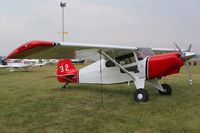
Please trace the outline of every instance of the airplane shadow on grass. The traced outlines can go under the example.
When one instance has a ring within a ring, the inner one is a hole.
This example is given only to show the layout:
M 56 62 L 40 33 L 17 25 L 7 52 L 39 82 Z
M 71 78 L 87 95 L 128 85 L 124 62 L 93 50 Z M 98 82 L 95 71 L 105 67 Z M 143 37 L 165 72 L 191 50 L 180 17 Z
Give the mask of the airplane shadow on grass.
M 102 95 L 104 100 L 111 98 L 117 98 L 119 97 L 123 99 L 124 97 L 128 97 L 131 101 L 131 103 L 134 102 L 133 97 L 134 93 L 136 88 L 132 85 L 129 87 L 125 84 L 123 85 L 103 85 L 102 88 Z M 90 85 L 82 84 L 76 85 L 74 84 L 69 86 L 71 86 L 71 88 L 67 87 L 68 88 L 62 88 L 62 86 L 58 86 L 58 87 L 51 88 L 51 91 L 59 93 L 63 93 L 64 95 L 76 94 L 82 94 L 87 96 L 88 94 L 91 95 L 98 95 L 99 99 L 101 95 L 101 86 L 99 85 Z M 151 86 L 147 86 L 146 89 L 148 92 L 148 93 L 152 95 L 151 100 L 153 101 L 157 99 L 159 99 L 159 97 L 171 97 L 169 96 L 162 96 L 158 93 L 159 92 L 152 87 Z
M 113 85 L 102 85 L 102 93 L 110 96 L 119 95 L 129 96 L 132 97 L 136 88 L 131 84 L 131 86 L 127 86 L 127 84 L 117 84 Z M 52 89 L 52 91 L 56 91 L 66 93 L 70 93 L 77 92 L 77 91 L 81 93 L 85 91 L 87 92 L 96 93 L 101 93 L 101 85 L 82 84 L 71 84 L 65 88 L 62 88 L 62 86 L 58 86 L 58 87 Z M 148 85 L 145 87 L 149 94 L 156 96 L 160 96 L 160 95 L 157 90 L 156 90 L 152 87 Z
M 78 91 L 81 93 L 83 91 L 98 93 L 101 93 L 101 85 L 91 85 L 83 84 L 75 85 L 71 84 L 68 86 L 65 87 L 67 88 L 62 88 L 62 86 L 54 88 L 53 87 L 53 91 L 67 92 Z M 129 87 L 124 84 L 125 85 L 118 85 L 120 86 L 114 85 L 102 85 L 102 93 L 110 95 L 114 94 L 123 95 L 132 95 L 133 93 L 133 86 Z

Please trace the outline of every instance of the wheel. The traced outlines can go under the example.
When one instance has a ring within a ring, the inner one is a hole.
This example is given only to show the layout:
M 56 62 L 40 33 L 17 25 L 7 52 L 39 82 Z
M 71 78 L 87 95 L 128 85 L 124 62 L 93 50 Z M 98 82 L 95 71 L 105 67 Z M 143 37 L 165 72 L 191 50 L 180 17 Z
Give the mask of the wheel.
M 164 90 L 164 92 L 163 92 L 159 90 L 160 95 L 171 95 L 172 93 L 172 88 L 167 84 L 162 84 L 162 86 Z
M 147 91 L 143 89 L 137 89 L 134 94 L 134 100 L 137 102 L 147 102 L 149 98 L 149 95 Z

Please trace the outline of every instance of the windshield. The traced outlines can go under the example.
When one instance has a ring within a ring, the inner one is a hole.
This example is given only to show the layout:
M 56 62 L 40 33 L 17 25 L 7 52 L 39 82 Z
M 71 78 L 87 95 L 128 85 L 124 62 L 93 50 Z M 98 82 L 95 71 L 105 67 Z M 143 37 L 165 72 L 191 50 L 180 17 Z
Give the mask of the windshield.
M 137 48 L 136 52 L 135 52 L 138 58 L 138 60 L 141 60 L 148 56 L 150 56 L 155 55 L 155 54 L 151 48 Z

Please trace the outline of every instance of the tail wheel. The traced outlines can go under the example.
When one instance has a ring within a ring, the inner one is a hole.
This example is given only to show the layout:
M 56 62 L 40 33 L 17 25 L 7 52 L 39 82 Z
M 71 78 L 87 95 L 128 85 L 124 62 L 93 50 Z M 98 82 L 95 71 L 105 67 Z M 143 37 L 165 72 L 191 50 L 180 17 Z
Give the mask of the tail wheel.
M 147 102 L 149 98 L 149 95 L 147 91 L 143 89 L 137 89 L 134 94 L 134 100 L 137 102 Z
M 159 90 L 160 95 L 171 95 L 172 93 L 172 88 L 167 84 L 162 84 L 162 86 L 164 90 L 164 92 L 163 92 Z

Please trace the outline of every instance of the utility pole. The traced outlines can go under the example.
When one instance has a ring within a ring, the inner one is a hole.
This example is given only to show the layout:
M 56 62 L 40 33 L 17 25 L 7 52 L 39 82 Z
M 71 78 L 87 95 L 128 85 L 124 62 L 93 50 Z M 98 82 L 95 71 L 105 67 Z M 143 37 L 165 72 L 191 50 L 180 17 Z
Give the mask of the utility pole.
M 62 9 L 62 40 L 64 43 L 64 33 L 65 35 L 64 28 L 64 9 L 66 6 L 66 2 L 60 2 L 60 6 Z

